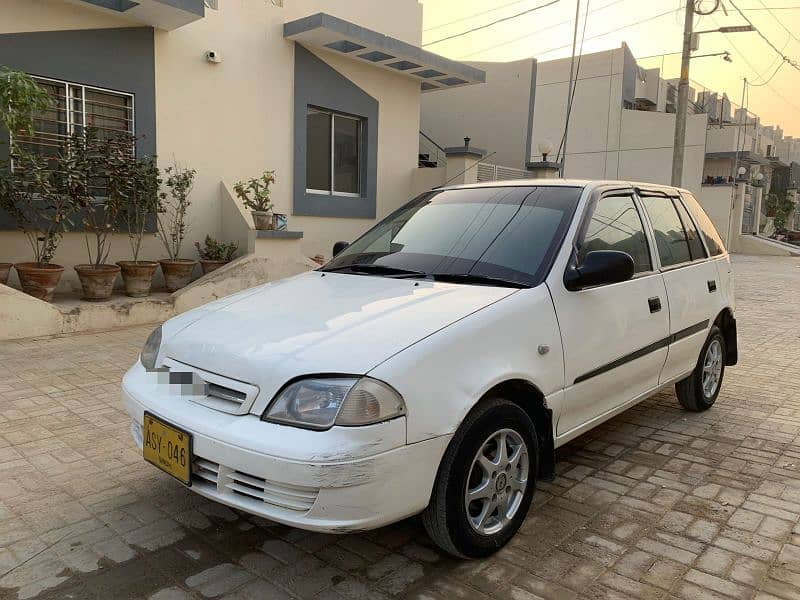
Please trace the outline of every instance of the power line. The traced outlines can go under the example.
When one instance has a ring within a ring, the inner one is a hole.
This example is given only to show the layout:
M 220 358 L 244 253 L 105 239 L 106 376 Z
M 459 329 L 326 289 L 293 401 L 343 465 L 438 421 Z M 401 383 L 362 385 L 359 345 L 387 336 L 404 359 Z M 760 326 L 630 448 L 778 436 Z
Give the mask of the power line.
M 758 0 L 759 2 L 774 20 L 788 33 L 790 37 L 796 41 L 800 42 L 800 39 L 795 36 L 790 29 L 787 28 L 780 19 L 776 16 L 772 10 L 764 4 L 763 0 Z
M 773 10 L 800 10 L 800 6 L 786 7 L 765 7 L 763 8 L 744 8 L 740 10 L 745 11 L 752 11 Z
M 530 0 L 515 0 L 515 1 L 499 6 L 463 17 L 424 29 L 423 32 L 432 31 L 438 29 L 457 23 L 472 19 L 473 18 L 497 11 L 507 7 L 519 4 L 523 2 L 527 2 Z
M 511 44 L 533 36 L 544 31 L 551 30 L 560 26 L 572 23 L 573 19 L 569 19 L 531 31 L 519 37 L 472 52 L 466 55 L 461 56 L 460 59 L 468 58 L 496 48 Z M 590 11 L 590 14 L 601 11 L 614 5 L 619 4 L 626 0 L 615 0 L 605 5 L 597 8 Z
M 782 57 L 784 61 L 790 64 L 794 68 L 800 71 L 800 65 L 795 61 L 784 55 L 782 51 L 778 49 L 766 35 L 761 32 L 739 8 L 732 0 L 728 0 L 731 4 L 755 31 L 778 55 Z
M 768 79 L 761 83 L 756 84 L 752 84 L 748 83 L 749 86 L 754 87 L 759 87 L 763 86 L 768 85 L 786 63 L 785 62 L 781 62 L 772 74 Z
M 657 19 L 670 14 L 674 14 L 675 10 L 671 9 L 669 10 L 647 18 L 631 23 L 606 31 L 587 37 L 586 41 L 595 39 L 632 27 Z M 571 42 L 563 45 L 555 47 L 542 51 L 536 53 L 536 55 L 541 55 L 571 47 Z M 488 51 L 506 44 L 504 43 L 487 48 L 485 48 L 479 52 Z M 467 56 L 473 56 L 476 53 L 473 53 Z
M 425 47 L 436 44 L 456 38 L 481 30 L 488 28 L 500 23 L 512 20 L 558 3 L 561 0 L 551 0 L 551 1 L 543 5 L 538 6 L 516 14 L 493 21 L 484 25 L 473 28 L 463 32 L 442 38 L 422 45 Z

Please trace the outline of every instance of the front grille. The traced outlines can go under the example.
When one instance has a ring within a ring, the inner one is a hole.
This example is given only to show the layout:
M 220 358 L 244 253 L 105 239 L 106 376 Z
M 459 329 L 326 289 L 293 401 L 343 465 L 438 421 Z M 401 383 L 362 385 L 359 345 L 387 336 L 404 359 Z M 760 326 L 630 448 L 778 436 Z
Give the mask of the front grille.
M 234 471 L 229 476 L 229 481 L 224 485 L 230 490 L 236 494 L 256 499 L 268 504 L 289 510 L 305 512 L 311 509 L 319 493 L 319 489 L 291 486 L 269 481 L 262 478 Z
M 205 399 L 202 403 L 210 408 L 224 412 L 235 414 L 239 413 L 248 396 L 243 392 L 236 390 L 217 384 L 209 383 L 207 386 L 207 391 Z
M 319 488 L 288 485 L 267 480 L 263 478 L 232 469 L 195 455 L 192 465 L 192 482 L 202 487 L 211 486 L 220 494 L 232 494 L 240 498 L 243 503 L 260 503 L 265 505 L 296 512 L 306 512 L 310 510 L 315 502 L 319 493 Z
M 195 456 L 192 466 L 192 477 L 193 481 L 210 484 L 216 487 L 217 485 L 219 473 L 219 464 Z
M 169 383 L 174 384 L 181 384 L 177 389 L 181 395 L 193 402 L 214 410 L 236 415 L 243 415 L 247 413 L 255 400 L 258 393 L 256 386 L 208 372 L 177 361 L 168 357 L 164 363 L 165 370 L 169 372 Z

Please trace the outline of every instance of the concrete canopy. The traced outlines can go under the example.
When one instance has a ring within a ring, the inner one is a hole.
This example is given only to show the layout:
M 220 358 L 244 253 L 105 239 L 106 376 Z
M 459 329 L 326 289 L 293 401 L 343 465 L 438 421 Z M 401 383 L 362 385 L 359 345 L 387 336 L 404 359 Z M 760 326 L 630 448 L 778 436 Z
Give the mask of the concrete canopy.
M 353 59 L 414 78 L 419 81 L 423 92 L 454 88 L 486 82 L 485 72 L 464 63 L 448 59 L 397 39 L 324 13 L 319 13 L 284 24 L 284 37 L 299 42 L 308 47 L 334 52 Z

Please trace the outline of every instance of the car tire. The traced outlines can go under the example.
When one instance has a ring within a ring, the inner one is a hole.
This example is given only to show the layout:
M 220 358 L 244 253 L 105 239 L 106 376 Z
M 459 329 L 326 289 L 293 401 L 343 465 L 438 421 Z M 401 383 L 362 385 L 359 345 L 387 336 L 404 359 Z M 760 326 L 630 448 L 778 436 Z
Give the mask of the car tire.
M 461 558 L 481 558 L 496 552 L 512 538 L 523 522 L 530 506 L 535 489 L 539 456 L 536 429 L 528 414 L 517 404 L 501 398 L 492 398 L 479 403 L 467 416 L 451 441 L 440 465 L 429 505 L 422 514 L 423 523 L 431 539 L 441 548 L 452 555 Z M 501 442 L 505 449 L 504 455 L 499 452 Z
M 712 326 L 708 337 L 702 349 L 695 368 L 691 375 L 675 384 L 676 394 L 680 403 L 686 410 L 694 412 L 701 412 L 710 408 L 715 402 L 719 394 L 724 376 L 726 356 L 726 348 L 724 336 L 718 327 Z

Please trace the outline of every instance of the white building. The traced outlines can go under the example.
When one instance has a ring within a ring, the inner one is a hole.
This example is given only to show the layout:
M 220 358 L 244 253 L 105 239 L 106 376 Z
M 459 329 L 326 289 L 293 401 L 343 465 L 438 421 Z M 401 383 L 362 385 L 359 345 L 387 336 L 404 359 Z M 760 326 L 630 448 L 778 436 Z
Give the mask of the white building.
M 197 170 L 190 212 L 191 234 L 186 246 L 187 257 L 196 258 L 191 242 L 209 235 L 224 239 L 240 239 L 247 249 L 248 233 L 229 193 L 234 183 L 274 168 L 277 177 L 272 196 L 276 212 L 288 213 L 289 229 L 303 235 L 303 253 L 330 255 L 332 242 L 353 239 L 376 221 L 409 199 L 417 167 L 420 93 L 483 82 L 483 71 L 421 50 L 422 10 L 417 0 L 399 0 L 377 3 L 370 0 L 294 0 L 290 2 L 246 0 L 136 0 L 3 0 L 0 24 L 0 64 L 35 75 L 57 97 L 58 109 L 38 137 L 60 138 L 82 123 L 130 131 L 139 137 L 138 152 L 158 155 L 162 167 L 174 161 Z M 30 250 L 8 215 L 0 215 L 0 262 L 30 261 Z M 67 233 L 53 261 L 68 266 L 86 261 L 83 233 Z M 116 235 L 109 262 L 129 258 L 126 235 Z M 152 260 L 165 256 L 154 238 L 149 238 L 141 258 Z M 78 285 L 71 269 L 67 270 L 61 287 Z
M 669 111 L 674 101 L 669 83 L 660 78 L 658 69 L 641 70 L 627 45 L 619 48 L 585 55 L 581 58 L 570 121 L 564 170 L 565 177 L 616 179 L 631 179 L 670 184 L 675 118 Z M 564 133 L 571 58 L 542 62 L 530 59 L 506 63 L 470 63 L 487 73 L 487 85 L 448 91 L 422 98 L 422 131 L 442 146 L 462 145 L 462 137 L 470 137 L 473 144 L 493 154 L 487 161 L 523 170 L 528 162 L 541 160 L 541 147 L 550 141 L 557 152 Z M 684 164 L 683 186 L 699 193 L 705 149 L 706 114 L 698 112 L 688 119 Z

